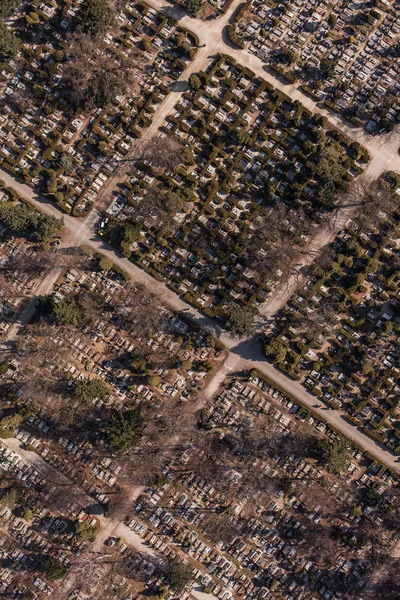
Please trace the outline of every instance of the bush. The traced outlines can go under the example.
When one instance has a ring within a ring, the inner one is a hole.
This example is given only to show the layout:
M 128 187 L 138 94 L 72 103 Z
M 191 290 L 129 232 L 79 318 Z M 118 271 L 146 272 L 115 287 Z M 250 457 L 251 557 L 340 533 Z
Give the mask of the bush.
M 7 373 L 8 369 L 8 364 L 5 362 L 1 362 L 0 365 L 0 375 L 3 375 Z
M 159 386 L 161 382 L 161 378 L 157 375 L 152 375 L 148 377 L 147 381 L 148 385 L 152 386 L 153 387 L 157 387 Z

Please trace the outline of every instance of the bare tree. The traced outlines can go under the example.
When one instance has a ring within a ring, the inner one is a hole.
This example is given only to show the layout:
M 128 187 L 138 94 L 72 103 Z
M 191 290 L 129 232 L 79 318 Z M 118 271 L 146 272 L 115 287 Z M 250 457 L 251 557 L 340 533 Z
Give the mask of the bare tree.
M 62 89 L 64 90 L 68 103 L 76 108 L 91 109 L 95 106 L 102 106 L 112 101 L 116 95 L 124 92 L 128 86 L 133 86 L 133 66 L 140 56 L 140 51 L 136 49 L 127 56 L 121 52 L 111 51 L 105 42 L 81 31 L 77 31 L 68 38 L 68 49 L 71 59 L 65 66 L 63 73 Z
M 165 136 L 163 137 L 153 137 L 143 143 L 141 149 L 141 159 L 147 161 L 155 168 L 164 170 L 168 172 L 173 171 L 178 165 L 182 163 L 182 147 L 178 140 L 170 136 Z
M 311 265 L 307 266 L 306 273 L 308 277 L 314 278 L 318 278 L 322 276 L 331 266 L 336 254 L 334 248 L 330 245 L 326 245 L 321 249 L 315 257 Z
M 303 532 L 301 536 L 301 546 L 306 555 L 312 560 L 318 564 L 329 566 L 332 564 L 338 552 L 338 546 L 332 538 L 330 529 L 321 525 L 317 525 L 302 517 L 303 527 Z
M 271 209 L 260 217 L 256 228 L 252 235 L 247 251 L 247 264 L 255 272 L 258 279 L 263 281 L 267 278 L 287 282 L 291 276 L 301 276 L 302 259 L 315 251 L 304 241 L 310 232 L 310 222 L 302 211 L 289 211 L 283 204 Z
M 85 257 L 79 248 L 60 248 L 49 252 L 49 250 L 44 248 L 37 248 L 35 252 L 31 254 L 20 252 L 6 263 L 3 268 L 6 273 L 12 273 L 17 271 L 34 276 L 43 275 L 51 271 L 61 269 L 81 268 Z
M 141 200 L 137 204 L 137 217 L 144 219 L 149 218 L 156 220 L 159 227 L 162 224 L 167 227 L 172 225 L 175 215 L 184 207 L 184 201 L 178 194 L 170 190 L 163 190 L 153 187 L 149 187 Z
M 158 294 L 152 291 L 146 286 L 142 284 L 129 284 L 127 288 L 127 292 L 120 300 L 118 304 L 119 313 L 122 321 L 122 327 L 139 337 L 145 337 L 158 330 L 162 316 L 162 311 L 160 299 Z
M 346 194 L 343 194 L 336 205 L 336 211 L 342 210 L 348 208 L 353 210 L 355 214 L 355 221 L 360 229 L 372 226 L 377 226 L 385 219 L 387 214 L 392 212 L 396 208 L 398 200 L 387 182 L 381 178 L 377 180 L 369 180 L 365 178 L 358 178 L 352 184 Z
M 388 562 L 384 566 L 380 565 L 378 569 L 374 573 L 370 579 L 364 596 L 366 600 L 375 600 L 378 598 L 394 600 L 400 600 L 400 584 L 398 575 L 400 568 L 400 561 L 398 558 L 394 559 L 390 557 Z

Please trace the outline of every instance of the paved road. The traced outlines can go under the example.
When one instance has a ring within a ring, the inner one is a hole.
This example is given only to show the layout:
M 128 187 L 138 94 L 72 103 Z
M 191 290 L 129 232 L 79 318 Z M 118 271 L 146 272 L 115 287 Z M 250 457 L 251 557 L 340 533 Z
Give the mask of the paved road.
M 161 294 L 164 302 L 172 309 L 178 311 L 185 309 L 187 313 L 197 324 L 208 329 L 218 336 L 235 357 L 228 356 L 222 372 L 209 385 L 207 393 L 214 392 L 223 375 L 231 370 L 233 365 L 238 368 L 257 368 L 286 391 L 296 397 L 338 430 L 394 470 L 400 472 L 399 459 L 379 444 L 345 421 L 340 411 L 320 411 L 313 409 L 316 399 L 299 384 L 286 377 L 265 361 L 258 338 L 247 340 L 236 340 L 212 319 L 190 306 L 164 284 L 156 281 L 147 273 L 115 252 L 94 230 L 99 215 L 95 208 L 84 220 L 62 214 L 52 203 L 0 167 L 1 178 L 22 197 L 32 202 L 45 213 L 58 217 L 63 216 L 68 238 L 73 245 L 87 244 L 97 252 L 101 252 L 121 268 L 128 272 L 135 281 L 143 283 Z M 184 26 L 196 33 L 204 47 L 200 48 L 197 57 L 184 73 L 163 104 L 159 106 L 147 136 L 154 135 L 186 88 L 184 84 L 191 73 L 204 69 L 216 52 L 228 54 L 295 99 L 299 99 L 310 111 L 325 114 L 334 125 L 352 139 L 361 142 L 369 149 L 372 159 L 367 168 L 365 177 L 375 178 L 388 169 L 400 171 L 400 157 L 397 152 L 399 142 L 397 133 L 372 139 L 360 129 L 355 128 L 343 121 L 341 117 L 319 106 L 295 86 L 287 86 L 266 70 L 264 65 L 258 58 L 246 51 L 235 49 L 226 43 L 225 29 L 234 12 L 241 4 L 240 0 L 235 0 L 228 14 L 219 19 L 205 23 L 189 16 L 179 7 L 166 4 L 165 0 L 148 0 L 150 5 L 174 17 Z M 258 331 L 262 333 L 266 322 L 298 286 L 297 281 L 293 280 L 283 296 L 275 295 L 270 304 L 264 307 L 258 323 Z M 327 229 L 320 232 L 313 242 L 314 248 L 323 247 L 334 235 L 334 231 Z M 335 225 L 340 230 L 349 214 L 343 213 Z M 47 284 L 42 284 L 48 293 L 51 288 L 49 279 Z M 121 181 L 126 176 L 121 173 Z M 113 182 L 116 190 L 117 180 Z

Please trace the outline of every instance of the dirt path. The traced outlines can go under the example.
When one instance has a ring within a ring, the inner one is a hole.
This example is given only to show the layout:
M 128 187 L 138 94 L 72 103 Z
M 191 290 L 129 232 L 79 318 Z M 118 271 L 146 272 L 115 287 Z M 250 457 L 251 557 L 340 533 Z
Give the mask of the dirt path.
M 198 310 L 190 306 L 164 284 L 154 280 L 150 275 L 131 262 L 117 254 L 94 230 L 99 214 L 95 208 L 83 221 L 61 213 L 50 201 L 33 190 L 0 167 L 1 178 L 22 197 L 34 203 L 44 213 L 63 218 L 70 239 L 74 245 L 86 244 L 109 258 L 118 266 L 130 274 L 135 281 L 142 282 L 160 293 L 166 305 L 175 311 L 186 310 L 186 315 L 199 325 L 206 328 L 219 337 L 233 356 L 226 359 L 221 371 L 211 381 L 207 389 L 207 395 L 211 397 L 227 372 L 233 368 L 257 368 L 286 391 L 299 399 L 311 410 L 321 416 L 335 428 L 395 471 L 400 472 L 399 458 L 393 455 L 381 445 L 344 420 L 345 415 L 338 411 L 320 411 L 314 408 L 317 399 L 305 390 L 301 385 L 285 376 L 264 360 L 258 337 L 264 328 L 266 319 L 271 318 L 278 308 L 286 302 L 297 286 L 297 282 L 289 282 L 285 295 L 281 297 L 277 293 L 261 311 L 261 318 L 258 324 L 258 335 L 249 340 L 237 340 L 219 326 L 214 319 L 205 316 Z M 331 123 L 353 140 L 361 143 L 369 149 L 372 158 L 364 177 L 375 178 L 388 169 L 400 171 L 400 157 L 397 151 L 400 137 L 398 133 L 372 138 L 359 129 L 346 124 L 340 116 L 319 106 L 311 99 L 294 86 L 284 84 L 265 70 L 265 65 L 256 57 L 245 51 L 232 48 L 225 42 L 224 30 L 232 15 L 241 2 L 236 0 L 227 15 L 214 21 L 204 22 L 187 16 L 184 11 L 161 0 L 149 0 L 149 4 L 166 13 L 172 10 L 182 25 L 195 32 L 205 46 L 201 48 L 195 60 L 182 75 L 175 89 L 158 108 L 149 131 L 151 135 L 155 134 L 183 92 L 185 83 L 191 73 L 205 68 L 215 52 L 228 54 L 283 91 L 294 99 L 299 99 L 309 110 L 326 115 Z M 337 218 L 335 231 L 320 232 L 317 244 L 321 249 L 343 225 L 343 219 L 349 216 L 344 213 Z

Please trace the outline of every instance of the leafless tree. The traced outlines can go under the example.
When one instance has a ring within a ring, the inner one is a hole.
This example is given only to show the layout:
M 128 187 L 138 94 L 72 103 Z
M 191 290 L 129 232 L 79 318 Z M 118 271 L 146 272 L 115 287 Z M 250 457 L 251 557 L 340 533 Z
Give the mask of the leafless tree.
M 69 269 L 73 268 L 77 269 L 81 268 L 85 257 L 79 249 L 61 248 L 50 252 L 47 248 L 38 248 L 33 254 L 28 254 L 21 252 L 19 253 L 3 266 L 4 272 L 9 273 L 17 271 L 28 274 L 33 276 L 44 275 L 51 271 L 58 269 Z
M 400 568 L 400 561 L 398 558 L 394 559 L 391 556 L 388 561 L 384 566 L 380 565 L 378 569 L 371 575 L 363 597 L 367 600 L 375 600 L 378 598 L 394 600 L 400 600 L 400 583 L 398 575 Z
M 211 541 L 216 542 L 222 541 L 226 544 L 231 544 L 237 536 L 241 533 L 239 529 L 232 521 L 228 512 L 222 515 L 209 512 L 204 514 L 202 521 L 202 526 L 205 533 Z
M 71 346 L 69 342 L 63 334 L 63 328 L 49 325 L 42 321 L 25 326 L 22 331 L 16 342 L 16 348 L 18 357 L 24 361 L 27 367 L 34 369 L 41 369 L 47 366 L 53 366 L 55 360 L 68 356 Z
M 150 163 L 153 167 L 170 172 L 182 163 L 182 146 L 174 137 L 168 136 L 162 137 L 153 137 L 143 143 L 141 147 L 141 159 Z
M 259 280 L 271 279 L 286 282 L 293 276 L 300 277 L 304 258 L 315 252 L 305 241 L 310 232 L 310 222 L 302 211 L 290 211 L 282 204 L 271 209 L 260 217 L 247 249 L 247 264 L 255 273 Z
M 115 553 L 110 553 L 96 552 L 87 547 L 80 554 L 72 563 L 70 570 L 76 581 L 76 583 L 82 585 L 86 588 L 92 584 L 94 580 L 103 577 L 108 569 L 109 564 L 115 562 L 116 558 Z
M 354 211 L 356 223 L 360 229 L 372 226 L 377 226 L 386 219 L 386 215 L 389 214 L 396 208 L 398 200 L 387 182 L 381 179 L 371 181 L 365 178 L 359 178 L 352 183 L 349 189 L 339 200 L 336 206 L 336 211 L 342 210 L 347 208 Z
M 302 519 L 304 530 L 301 537 L 301 546 L 306 555 L 312 560 L 318 564 L 326 566 L 330 566 L 333 562 L 338 552 L 338 546 L 332 538 L 330 529 L 321 525 L 317 525 L 302 517 Z
M 122 321 L 122 326 L 137 337 L 147 337 L 159 329 L 162 316 L 161 300 L 158 294 L 142 284 L 132 284 L 128 285 L 126 294 L 120 300 L 118 304 L 118 308 Z
M 170 190 L 161 190 L 155 187 L 149 187 L 141 200 L 137 204 L 137 210 L 136 217 L 144 219 L 150 218 L 156 221 L 158 226 L 163 225 L 169 228 L 173 223 L 174 216 L 184 207 L 184 202 L 180 196 L 177 193 Z
M 321 249 L 315 257 L 312 263 L 307 267 L 306 272 L 307 276 L 314 278 L 318 278 L 324 274 L 330 267 L 335 258 L 335 252 L 334 248 L 330 245 L 326 245 Z
M 105 42 L 81 31 L 77 31 L 68 38 L 68 49 L 71 59 L 65 66 L 63 73 L 63 79 L 61 87 L 65 92 L 69 105 L 86 110 L 109 103 L 119 94 L 124 92 L 128 86 L 132 87 L 134 81 L 132 77 L 133 66 L 140 55 L 140 50 L 134 51 L 128 56 L 121 52 L 112 52 Z

